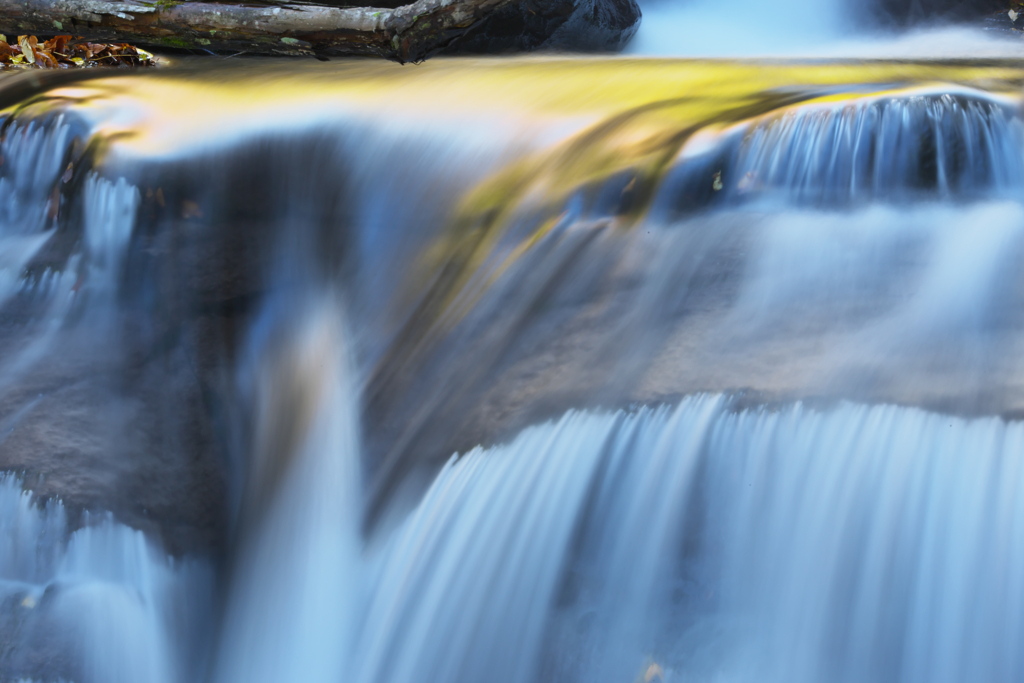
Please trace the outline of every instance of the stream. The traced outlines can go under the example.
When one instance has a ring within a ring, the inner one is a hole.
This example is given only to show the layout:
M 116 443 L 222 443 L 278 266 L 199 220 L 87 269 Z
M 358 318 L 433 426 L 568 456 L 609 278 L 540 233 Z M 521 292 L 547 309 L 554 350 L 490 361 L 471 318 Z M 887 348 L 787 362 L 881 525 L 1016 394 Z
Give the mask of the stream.
M 891 34 L 846 31 L 847 5 L 793 0 L 767 21 L 732 28 L 720 2 L 645 5 L 645 25 L 625 56 L 442 58 L 405 66 L 378 61 L 173 58 L 164 69 L 0 74 L 0 680 L 24 683 L 685 683 L 1010 683 L 1024 679 L 1024 414 L 1024 63 L 1018 42 L 949 26 Z M 738 1 L 728 11 L 756 13 L 761 3 Z

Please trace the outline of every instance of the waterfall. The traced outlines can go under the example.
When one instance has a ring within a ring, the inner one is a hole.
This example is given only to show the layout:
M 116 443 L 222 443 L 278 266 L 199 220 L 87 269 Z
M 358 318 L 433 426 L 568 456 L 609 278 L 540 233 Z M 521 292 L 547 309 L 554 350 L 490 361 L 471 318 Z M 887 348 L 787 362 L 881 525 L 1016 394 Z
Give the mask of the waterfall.
M 60 195 L 52 191 L 64 172 L 72 135 L 72 126 L 59 116 L 50 122 L 21 124 L 15 122 L 7 128 L 0 144 L 0 156 L 5 162 L 0 168 L 0 280 L 0 306 L 17 293 L 23 282 L 21 273 L 53 235 L 59 209 Z M 48 290 L 53 273 L 44 274 L 42 287 Z
M 372 560 L 377 578 L 362 638 L 358 681 L 476 681 L 484 673 L 496 680 L 630 680 L 655 662 L 668 680 L 699 679 L 793 681 L 850 680 L 933 681 L 1018 680 L 1024 663 L 1016 653 L 1024 610 L 1017 596 L 1024 576 L 1024 546 L 1019 539 L 1022 427 L 995 419 L 967 420 L 898 407 L 844 404 L 820 410 L 799 404 L 775 409 L 734 410 L 726 397 L 689 398 L 675 407 L 645 408 L 633 413 L 570 415 L 524 432 L 506 446 L 472 452 L 448 463 L 414 512 Z M 550 604 L 557 605 L 550 621 L 543 617 Z
M 943 195 L 962 195 L 969 192 L 1019 192 L 1022 178 L 1021 165 L 1024 146 L 1019 121 L 997 103 L 978 99 L 961 99 L 949 94 L 931 97 L 909 97 L 848 106 L 840 110 L 808 108 L 761 123 L 749 132 L 739 151 L 735 175 L 747 181 L 747 192 L 759 187 L 790 191 L 799 197 L 845 193 L 854 198 L 865 193 L 877 198 L 918 187 L 932 189 Z
M 188 66 L 61 87 L 4 119 L 0 175 L 0 680 L 89 683 L 525 683 L 645 681 L 966 683 L 1022 679 L 1024 475 L 1024 377 L 1018 359 L 1024 346 L 1024 146 L 1017 67 L 1005 64 L 790 64 L 773 69 L 738 63 L 543 59 L 505 62 L 443 60 L 410 70 L 388 65 L 287 65 L 265 80 L 262 68 L 234 59 L 200 79 Z M 773 41 L 806 32 L 828 41 L 846 22 L 839 3 L 788 3 L 771 19 Z M 680 6 L 694 35 L 740 41 L 744 31 L 704 22 L 712 7 L 702 0 Z M 206 101 L 202 131 L 175 107 Z M 244 91 L 252 118 L 217 97 Z M 758 3 L 740 2 L 729 11 L 758 15 Z
M 726 514 L 723 596 L 727 610 L 746 610 L 752 618 L 744 627 L 759 640 L 753 654 L 765 673 L 779 680 L 890 680 L 917 681 L 1014 680 L 1020 676 L 1022 663 L 1014 644 L 1020 636 L 1019 575 L 1024 566 L 1016 526 L 1019 502 L 1021 437 L 1020 427 L 992 419 L 966 421 L 904 409 L 847 407 L 830 414 L 809 414 L 797 407 L 776 416 L 741 415 L 727 420 L 711 443 L 718 454 L 743 453 L 733 463 L 715 463 L 718 490 L 730 493 L 733 514 Z
M 92 174 L 86 179 L 84 191 L 85 203 L 84 212 L 86 252 L 89 259 L 92 285 L 101 290 L 114 290 L 123 268 L 123 260 L 135 223 L 135 218 L 141 199 L 138 189 L 120 178 L 113 182 Z
M 41 680 L 65 679 L 90 683 L 185 683 L 200 673 L 204 624 L 208 622 L 212 577 L 208 568 L 198 562 L 175 562 L 141 532 L 116 523 L 109 515 L 85 518 L 83 526 L 72 533 L 61 501 L 35 501 L 17 478 L 7 474 L 0 479 L 0 594 L 4 608 L 0 621 L 4 649 L 0 659 L 0 671 L 38 674 Z
M 1015 652 L 1024 614 L 1018 596 L 1024 563 L 1017 525 L 1021 482 L 1021 428 L 995 419 L 964 420 L 905 408 L 840 405 L 823 411 L 796 405 L 778 410 L 732 410 L 719 396 L 688 399 L 674 409 L 645 409 L 633 415 L 593 416 L 576 441 L 603 436 L 603 465 L 586 506 L 561 511 L 580 524 L 579 538 L 550 648 L 547 680 L 627 680 L 656 661 L 666 680 L 699 679 L 793 681 L 848 680 L 932 681 L 1017 680 L 1024 664 Z M 589 477 L 592 453 L 581 454 L 580 466 Z M 560 547 L 545 552 L 552 562 L 561 562 Z M 581 651 L 599 666 L 588 670 Z M 562 426 L 544 427 L 557 435 Z
M 924 91 L 817 104 L 813 102 L 770 114 L 710 137 L 702 135 L 683 148 L 660 194 L 659 204 L 677 213 L 723 204 L 740 204 L 763 198 L 807 205 L 830 205 L 882 200 L 903 201 L 940 196 L 946 198 L 1006 197 L 1019 199 L 1024 181 L 1024 129 L 1009 104 L 976 92 L 934 94 Z M 714 188 L 713 178 L 718 178 L 721 188 Z
M 313 683 L 330 683 L 344 679 L 351 666 L 349 650 L 362 591 L 358 544 L 360 504 L 359 439 L 354 383 L 337 304 L 328 298 L 319 302 L 314 295 L 297 304 L 299 312 L 277 320 L 269 318 L 245 368 L 248 395 L 254 401 L 251 449 L 245 461 L 245 484 L 238 521 L 238 547 L 214 680 L 222 683 L 297 680 Z
M 471 681 L 485 678 L 510 683 L 531 680 L 549 605 L 555 594 L 579 514 L 614 423 L 588 416 L 570 414 L 556 424 L 529 430 L 507 446 L 488 451 L 478 449 L 450 463 L 440 472 L 422 502 L 373 561 L 375 585 L 359 647 L 360 657 L 354 680 L 370 683 L 389 681 L 414 682 L 430 680 Z
M 255 677 L 296 670 L 319 680 L 477 681 L 484 672 L 497 680 L 623 680 L 656 663 L 668 681 L 711 675 L 737 680 L 1013 681 L 1019 679 L 1024 662 L 1016 654 L 1024 613 L 1016 596 L 1024 574 L 1024 555 L 1018 528 L 1024 431 L 997 419 L 964 420 L 906 408 L 841 405 L 825 410 L 802 407 L 734 411 L 723 396 L 686 399 L 678 406 L 614 414 L 575 413 L 523 433 L 506 446 L 476 450 L 448 463 L 411 515 L 365 563 L 372 591 L 353 664 L 341 665 L 344 633 L 326 625 L 360 612 L 350 558 L 332 551 L 330 536 L 302 536 L 328 546 L 289 549 L 272 509 L 260 537 L 284 554 L 249 556 L 237 591 L 239 616 L 227 618 L 230 674 Z M 18 520 L 4 527 L 6 589 L 26 610 L 45 609 L 61 620 L 63 635 L 85 646 L 85 681 L 172 681 L 166 620 L 180 606 L 168 601 L 168 578 L 188 573 L 158 560 L 139 533 L 106 521 L 76 533 L 62 549 L 63 512 L 57 504 L 36 512 L 10 477 L 4 487 L 5 520 Z M 288 572 L 289 561 L 313 557 L 324 563 L 299 565 L 321 577 Z M 316 528 L 321 535 L 337 523 L 326 517 Z M 46 585 L 60 586 L 53 598 L 43 592 Z M 288 641 L 297 632 L 309 640 Z

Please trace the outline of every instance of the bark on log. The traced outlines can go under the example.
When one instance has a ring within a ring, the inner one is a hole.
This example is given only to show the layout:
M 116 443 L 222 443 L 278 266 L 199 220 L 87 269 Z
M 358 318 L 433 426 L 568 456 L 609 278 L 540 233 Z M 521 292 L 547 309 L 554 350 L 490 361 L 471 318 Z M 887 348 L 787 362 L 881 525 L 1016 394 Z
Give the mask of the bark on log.
M 502 52 L 550 47 L 581 50 L 613 50 L 621 48 L 638 28 L 640 16 L 635 0 L 421 0 L 397 8 L 340 6 L 340 0 L 301 3 L 276 0 L 242 4 L 215 1 L 195 2 L 124 0 L 0 0 L 0 33 L 47 35 L 66 33 L 96 41 L 127 42 L 148 47 L 174 47 L 267 54 L 372 55 L 403 62 L 418 61 L 442 51 Z

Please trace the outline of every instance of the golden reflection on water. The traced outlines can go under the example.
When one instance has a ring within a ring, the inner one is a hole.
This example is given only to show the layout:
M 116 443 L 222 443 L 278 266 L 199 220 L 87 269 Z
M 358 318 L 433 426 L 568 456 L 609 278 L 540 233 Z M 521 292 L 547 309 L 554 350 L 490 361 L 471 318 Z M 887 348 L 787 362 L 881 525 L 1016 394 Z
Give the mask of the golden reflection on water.
M 340 60 L 324 63 L 311 61 L 183 59 L 166 68 L 97 79 L 52 91 L 32 107 L 72 102 L 107 131 L 132 134 L 120 152 L 147 156 L 180 152 L 185 147 L 214 144 L 232 133 L 309 125 L 334 119 L 342 111 L 444 122 L 466 117 L 510 119 L 566 124 L 564 131 L 577 133 L 617 115 L 650 106 L 615 133 L 615 147 L 651 147 L 664 134 L 734 113 L 750 113 L 781 98 L 819 92 L 820 96 L 847 97 L 833 89 L 851 85 L 857 89 L 886 87 L 895 89 L 940 82 L 1016 95 L 1024 82 L 1022 65 L 1008 62 L 917 62 L 765 61 L 759 62 L 650 59 L 523 57 L 479 59 L 435 59 L 420 65 L 401 65 L 375 60 Z

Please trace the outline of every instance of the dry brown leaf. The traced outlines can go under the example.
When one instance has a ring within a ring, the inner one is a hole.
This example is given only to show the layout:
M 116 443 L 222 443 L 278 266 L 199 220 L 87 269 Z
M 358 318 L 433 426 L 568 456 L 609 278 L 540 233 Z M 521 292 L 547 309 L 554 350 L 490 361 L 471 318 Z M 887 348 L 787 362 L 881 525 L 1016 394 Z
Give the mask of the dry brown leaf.
M 23 35 L 18 37 L 18 42 L 24 59 L 30 63 L 35 63 L 34 45 L 30 41 L 30 36 Z

